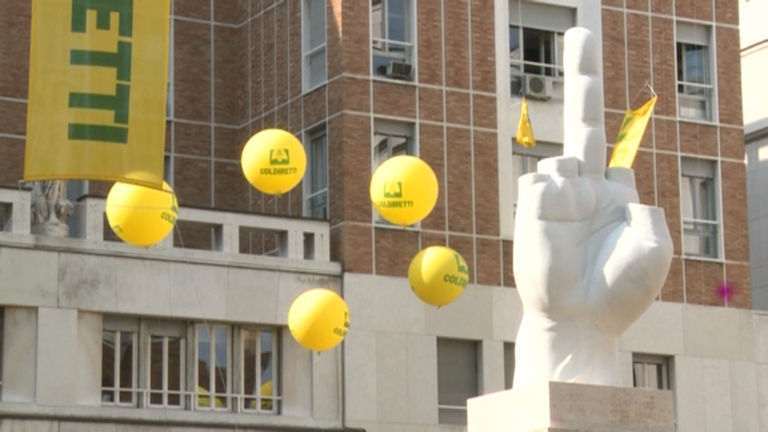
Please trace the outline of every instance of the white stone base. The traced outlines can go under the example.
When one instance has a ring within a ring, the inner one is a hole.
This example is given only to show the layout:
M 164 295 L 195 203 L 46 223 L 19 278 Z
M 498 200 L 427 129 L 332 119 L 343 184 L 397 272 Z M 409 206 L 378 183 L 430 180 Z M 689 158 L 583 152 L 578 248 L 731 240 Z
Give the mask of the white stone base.
M 674 432 L 674 409 L 672 392 L 646 389 L 602 386 L 556 382 L 551 382 L 540 385 L 514 389 L 468 399 L 468 432 Z

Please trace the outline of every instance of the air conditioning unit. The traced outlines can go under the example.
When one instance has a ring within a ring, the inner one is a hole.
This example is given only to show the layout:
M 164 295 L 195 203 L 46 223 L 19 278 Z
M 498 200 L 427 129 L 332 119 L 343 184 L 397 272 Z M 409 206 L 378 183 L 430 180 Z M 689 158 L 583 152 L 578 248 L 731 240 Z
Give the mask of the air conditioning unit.
M 386 72 L 386 76 L 389 78 L 403 80 L 411 80 L 412 74 L 412 65 L 404 62 L 396 61 L 391 61 L 387 66 Z
M 551 98 L 552 94 L 552 81 L 550 77 L 538 75 L 525 75 L 524 92 L 528 98 L 546 100 Z

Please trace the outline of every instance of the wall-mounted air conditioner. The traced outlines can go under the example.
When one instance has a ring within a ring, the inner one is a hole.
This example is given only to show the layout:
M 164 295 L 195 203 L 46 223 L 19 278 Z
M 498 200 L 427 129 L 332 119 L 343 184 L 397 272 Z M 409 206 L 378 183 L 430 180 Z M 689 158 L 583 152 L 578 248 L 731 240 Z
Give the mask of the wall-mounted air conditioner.
M 524 94 L 531 99 L 537 99 L 546 100 L 551 98 L 552 94 L 552 81 L 550 77 L 538 75 L 525 75 Z
M 412 80 L 412 65 L 404 62 L 398 61 L 391 61 L 387 66 L 386 72 L 386 76 L 389 78 L 403 80 Z

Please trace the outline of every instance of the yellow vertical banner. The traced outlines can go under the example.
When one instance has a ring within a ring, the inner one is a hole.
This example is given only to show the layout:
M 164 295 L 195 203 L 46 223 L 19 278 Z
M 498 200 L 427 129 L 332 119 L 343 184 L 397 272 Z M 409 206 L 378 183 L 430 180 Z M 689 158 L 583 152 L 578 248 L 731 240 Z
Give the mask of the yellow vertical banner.
M 654 96 L 642 106 L 636 110 L 628 109 L 619 131 L 616 142 L 609 165 L 611 167 L 620 167 L 631 168 L 644 134 L 647 125 L 658 97 Z
M 528 147 L 535 147 L 535 139 L 529 117 L 527 100 L 523 96 L 521 107 L 521 113 L 516 136 L 516 140 L 521 146 Z
M 170 0 L 32 0 L 32 13 L 27 124 L 27 139 L 25 153 L 24 180 L 73 179 L 86 179 L 129 182 L 157 188 L 162 188 L 165 132 Z

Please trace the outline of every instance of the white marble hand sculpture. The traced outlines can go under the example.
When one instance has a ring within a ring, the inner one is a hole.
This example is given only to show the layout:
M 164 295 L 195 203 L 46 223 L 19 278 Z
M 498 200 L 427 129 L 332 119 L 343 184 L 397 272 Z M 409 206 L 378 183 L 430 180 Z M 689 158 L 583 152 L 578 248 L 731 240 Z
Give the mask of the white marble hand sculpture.
M 515 387 L 550 381 L 559 381 L 620 386 L 619 340 L 622 333 L 647 309 L 662 287 L 670 265 L 673 249 L 662 208 L 639 205 L 632 169 L 606 168 L 603 89 L 600 67 L 598 40 L 585 28 L 572 28 L 565 35 L 564 156 L 539 161 L 537 172 L 520 177 L 514 239 L 514 272 L 524 311 L 516 342 Z

